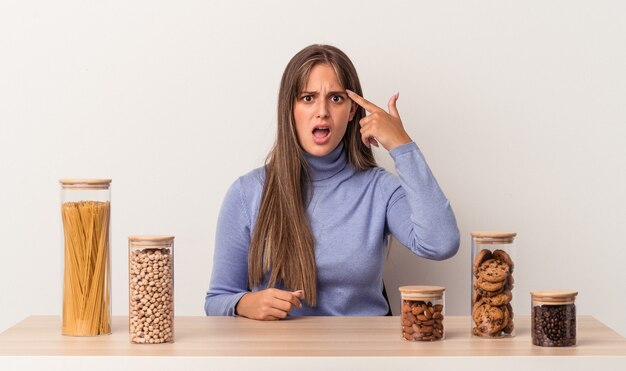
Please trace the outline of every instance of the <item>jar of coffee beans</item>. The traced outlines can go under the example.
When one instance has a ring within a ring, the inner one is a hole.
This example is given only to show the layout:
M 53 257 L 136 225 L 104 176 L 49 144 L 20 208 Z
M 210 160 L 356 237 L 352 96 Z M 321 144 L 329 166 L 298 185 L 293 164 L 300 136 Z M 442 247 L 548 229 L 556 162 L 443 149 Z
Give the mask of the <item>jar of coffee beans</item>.
M 410 341 L 435 341 L 444 339 L 444 307 L 445 301 L 444 294 L 445 288 L 438 286 L 403 286 L 399 288 L 401 295 L 401 332 L 404 339 Z
M 561 347 L 574 346 L 576 343 L 576 332 L 577 328 L 575 300 L 577 293 L 576 291 L 564 291 L 553 290 L 549 291 L 531 291 L 532 304 L 531 317 L 531 338 L 534 345 L 549 347 Z
M 174 341 L 174 281 L 173 236 L 130 236 L 129 241 L 129 323 L 130 339 L 131 343 L 149 344 L 168 343 Z

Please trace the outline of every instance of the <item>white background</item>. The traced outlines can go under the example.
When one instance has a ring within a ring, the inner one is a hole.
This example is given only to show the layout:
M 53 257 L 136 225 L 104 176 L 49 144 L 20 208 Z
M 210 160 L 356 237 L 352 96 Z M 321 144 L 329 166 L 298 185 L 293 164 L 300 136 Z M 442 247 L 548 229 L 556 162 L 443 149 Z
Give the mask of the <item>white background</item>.
M 469 315 L 470 289 L 470 230 L 518 231 L 514 310 L 528 315 L 530 309 L 529 290 L 561 287 L 578 290 L 578 314 L 590 314 L 626 336 L 625 201 L 626 131 L 626 3 L 619 1 L 170 1 L 47 1 L 1 0 L 0 9 L 0 225 L 2 257 L 0 261 L 0 331 L 33 314 L 61 314 L 62 257 L 59 177 L 112 177 L 112 269 L 113 315 L 127 314 L 127 236 L 137 234 L 175 234 L 176 315 L 203 315 L 204 295 L 211 273 L 216 219 L 223 196 L 236 177 L 262 164 L 274 138 L 278 84 L 284 67 L 293 54 L 311 43 L 330 43 L 343 49 L 356 63 L 367 99 L 384 106 L 389 96 L 400 91 L 399 110 L 408 132 L 421 148 L 453 206 L 463 238 L 458 256 L 444 262 L 431 262 L 413 256 L 399 245 L 390 249 L 385 277 L 395 308 L 397 286 L 407 284 L 438 284 L 446 287 L 447 314 Z M 382 166 L 393 168 L 385 151 L 375 153 Z

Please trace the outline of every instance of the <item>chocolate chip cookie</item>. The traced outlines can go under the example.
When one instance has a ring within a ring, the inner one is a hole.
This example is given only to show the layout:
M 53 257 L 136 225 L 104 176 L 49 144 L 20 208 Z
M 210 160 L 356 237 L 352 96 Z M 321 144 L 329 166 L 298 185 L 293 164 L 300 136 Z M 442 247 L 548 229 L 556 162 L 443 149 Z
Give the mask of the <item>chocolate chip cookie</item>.
M 503 288 L 505 283 L 504 279 L 503 281 L 495 282 L 491 282 L 486 280 L 482 277 L 481 277 L 477 279 L 475 283 L 476 287 L 482 290 L 492 292 L 501 291 Z
M 476 310 L 473 317 L 478 329 L 481 334 L 492 335 L 496 334 L 502 330 L 502 328 L 508 324 L 508 317 L 507 312 L 499 307 L 493 306 L 486 304 L 481 304 Z
M 483 280 L 491 282 L 499 282 L 503 281 L 508 277 L 510 270 L 509 265 L 501 260 L 493 259 L 493 258 L 485 261 L 481 264 L 478 270 L 478 274 Z
M 512 295 L 511 291 L 507 290 L 506 290 L 501 293 L 492 297 L 486 296 L 481 299 L 482 303 L 491 305 L 496 306 L 508 305 L 512 299 Z
M 513 273 L 514 268 L 514 264 L 509 254 L 508 254 L 504 251 L 500 249 L 496 249 L 492 254 L 492 256 L 494 259 L 502 261 L 508 265 L 510 273 Z
M 476 275 L 478 274 L 478 270 L 481 264 L 486 260 L 491 259 L 492 255 L 491 251 L 487 249 L 483 249 L 477 254 L 474 260 L 473 265 L 473 274 Z

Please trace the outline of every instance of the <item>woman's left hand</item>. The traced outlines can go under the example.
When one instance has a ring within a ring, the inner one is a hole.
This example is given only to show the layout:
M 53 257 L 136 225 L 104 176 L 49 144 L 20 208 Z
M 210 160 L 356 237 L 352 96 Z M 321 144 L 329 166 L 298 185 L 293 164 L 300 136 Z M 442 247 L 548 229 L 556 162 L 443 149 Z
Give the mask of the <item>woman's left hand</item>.
M 388 104 L 389 113 L 350 90 L 346 90 L 349 97 L 357 104 L 362 107 L 370 114 L 360 120 L 362 141 L 368 147 L 372 144 L 377 147 L 381 144 L 388 152 L 397 146 L 411 142 L 412 140 L 404 129 L 396 105 L 400 93 L 395 94 L 389 99 Z

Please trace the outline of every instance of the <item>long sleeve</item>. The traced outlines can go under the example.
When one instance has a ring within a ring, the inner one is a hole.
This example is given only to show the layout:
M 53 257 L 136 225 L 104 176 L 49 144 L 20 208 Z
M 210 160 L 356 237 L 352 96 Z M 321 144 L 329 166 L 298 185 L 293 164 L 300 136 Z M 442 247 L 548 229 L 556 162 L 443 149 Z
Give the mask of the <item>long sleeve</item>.
M 413 142 L 394 148 L 390 153 L 394 161 L 399 178 L 400 186 L 393 190 L 389 199 L 387 207 L 387 227 L 389 231 L 398 241 L 418 255 L 429 259 L 440 260 L 449 258 L 457 253 L 459 245 L 459 232 L 454 214 L 448 200 L 440 188 L 417 145 Z
M 441 260 L 454 255 L 458 249 L 459 235 L 454 215 L 446 198 L 437 184 L 415 143 L 410 143 L 391 150 L 399 178 L 378 167 L 358 172 L 348 161 L 343 146 L 339 146 L 331 153 L 322 157 L 307 156 L 313 192 L 306 211 L 315 241 L 318 298 L 317 307 L 306 306 L 292 310 L 289 315 L 383 315 L 388 312 L 388 305 L 382 294 L 382 279 L 386 237 L 390 233 L 416 254 L 431 259 Z M 264 168 L 259 168 L 241 177 L 232 185 L 224 199 L 218 219 L 211 281 L 205 300 L 206 315 L 235 315 L 235 306 L 242 296 L 249 291 L 247 267 L 249 243 L 258 215 L 264 184 Z M 266 278 L 259 286 L 251 289 L 260 290 L 268 286 Z
M 241 297 L 248 291 L 247 284 L 247 272 L 248 248 L 250 240 L 251 221 L 244 205 L 241 178 L 231 186 L 226 195 L 222 205 L 218 219 L 212 271 L 210 286 L 205 299 L 205 311 L 206 315 L 225 316 L 235 315 L 235 307 Z

